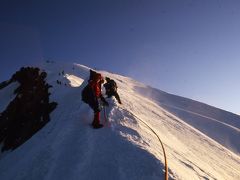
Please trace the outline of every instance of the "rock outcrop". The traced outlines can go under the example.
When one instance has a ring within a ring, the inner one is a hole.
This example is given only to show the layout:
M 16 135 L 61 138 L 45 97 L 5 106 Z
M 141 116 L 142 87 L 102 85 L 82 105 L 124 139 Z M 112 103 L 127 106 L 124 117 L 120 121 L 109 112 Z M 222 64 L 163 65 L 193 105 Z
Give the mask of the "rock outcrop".
M 28 67 L 22 68 L 12 76 L 10 80 L 0 84 L 2 88 L 3 88 L 12 82 L 19 82 L 20 85 L 15 91 L 16 96 L 14 100 L 10 102 L 5 111 L 1 112 L 0 117 L 0 144 L 3 142 L 2 151 L 8 150 L 12 150 L 16 148 L 22 144 L 31 137 L 47 123 L 50 119 L 50 113 L 56 108 L 57 104 L 56 102 L 49 102 L 49 97 L 50 93 L 48 91 L 51 86 L 44 80 L 47 76 L 47 72 L 41 72 L 39 68 Z

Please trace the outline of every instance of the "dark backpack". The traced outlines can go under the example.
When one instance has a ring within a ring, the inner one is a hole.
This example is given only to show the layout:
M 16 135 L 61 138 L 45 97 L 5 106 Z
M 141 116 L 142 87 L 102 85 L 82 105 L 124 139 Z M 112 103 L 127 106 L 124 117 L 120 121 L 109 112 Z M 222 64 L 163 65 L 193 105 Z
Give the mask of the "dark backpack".
M 97 73 L 97 72 L 90 69 L 90 76 L 88 82 L 89 82 L 95 79 L 96 77 L 99 73 Z
M 93 99 L 94 93 L 93 95 L 93 91 L 89 84 L 82 90 L 82 101 L 83 101 L 88 104 L 90 103 L 91 99 Z
M 109 91 L 113 92 L 117 91 L 117 85 L 115 81 L 111 79 L 107 84 L 106 82 L 106 86 L 105 86 L 107 91 Z
M 82 90 L 82 101 L 83 101 L 88 104 L 92 101 L 93 101 L 94 97 L 94 93 L 92 89 L 89 84 Z M 98 73 L 90 69 L 90 76 L 88 82 L 90 82 L 96 77 Z

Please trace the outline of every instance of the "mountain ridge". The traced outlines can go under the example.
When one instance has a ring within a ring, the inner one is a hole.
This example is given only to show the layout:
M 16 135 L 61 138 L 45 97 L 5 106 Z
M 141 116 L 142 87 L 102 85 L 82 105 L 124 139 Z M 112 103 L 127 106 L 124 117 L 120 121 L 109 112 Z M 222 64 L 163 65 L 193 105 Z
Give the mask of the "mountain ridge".
M 0 175 L 4 180 L 13 179 L 44 179 L 48 180 L 53 179 L 120 179 L 164 179 L 164 159 L 162 150 L 158 141 L 154 134 L 142 123 L 135 117 L 131 113 L 140 118 L 155 130 L 163 142 L 166 149 L 168 162 L 169 174 L 169 179 L 240 179 L 239 155 L 227 148 L 227 144 L 221 145 L 209 135 L 203 132 L 192 125 L 186 120 L 190 115 L 162 105 L 161 102 L 152 91 L 150 87 L 145 85 L 130 78 L 114 74 L 104 71 L 98 71 L 104 75 L 112 78 L 117 82 L 119 94 L 124 105 L 119 106 L 114 99 L 107 99 L 111 106 L 105 110 L 108 116 L 109 125 L 99 130 L 93 130 L 89 125 L 92 119 L 92 112 L 90 108 L 81 101 L 81 90 L 85 85 L 89 75 L 89 68 L 85 66 L 74 64 L 44 63 L 41 67 L 48 75 L 46 79 L 49 84 L 53 86 L 50 90 L 50 100 L 58 103 L 57 107 L 50 115 L 52 120 L 43 128 L 25 143 L 14 151 L 10 152 L 6 152 L 0 155 Z M 197 122 L 205 121 L 208 125 L 209 119 L 197 119 Z M 187 120 L 192 122 L 197 116 L 192 116 Z M 151 98 L 147 96 L 147 92 L 155 95 Z M 61 85 L 56 83 L 57 80 L 62 81 Z M 235 132 L 230 129 L 226 134 Z M 225 125 L 220 130 L 226 130 Z M 121 110 L 125 109 L 132 113 Z M 235 136 L 229 135 L 230 139 Z M 211 124 L 215 125 L 214 120 Z M 237 133 L 236 137 L 240 137 Z

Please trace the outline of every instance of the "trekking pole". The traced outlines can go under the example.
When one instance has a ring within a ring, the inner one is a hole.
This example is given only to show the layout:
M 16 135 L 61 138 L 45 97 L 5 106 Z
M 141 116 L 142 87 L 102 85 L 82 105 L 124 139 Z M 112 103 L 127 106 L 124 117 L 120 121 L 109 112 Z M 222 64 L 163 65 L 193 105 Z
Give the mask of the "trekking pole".
M 106 109 L 105 105 L 104 107 L 104 113 L 105 125 L 107 124 Z
M 128 112 L 129 113 L 133 116 L 138 119 L 144 124 L 155 134 L 159 141 L 161 145 L 163 152 L 164 156 L 165 170 L 165 180 L 168 180 L 168 167 L 166 154 L 164 146 L 160 138 L 157 133 L 153 130 L 154 129 L 150 127 L 146 122 L 135 115 L 131 112 L 127 110 L 120 107 L 119 108 L 121 109 Z

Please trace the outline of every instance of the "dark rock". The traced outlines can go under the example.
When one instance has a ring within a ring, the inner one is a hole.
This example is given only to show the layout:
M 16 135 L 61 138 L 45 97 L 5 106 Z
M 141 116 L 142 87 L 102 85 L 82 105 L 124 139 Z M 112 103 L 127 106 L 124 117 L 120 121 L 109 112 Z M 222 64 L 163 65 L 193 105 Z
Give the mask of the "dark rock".
M 27 68 L 22 67 L 20 70 L 13 75 L 10 81 L 0 84 L 0 87 L 3 87 L 10 82 L 18 81 L 21 85 L 13 92 L 16 94 L 16 98 L 10 102 L 5 111 L 0 114 L 0 143 L 3 143 L 2 151 L 8 150 L 16 148 L 22 144 L 30 138 L 48 122 L 50 121 L 50 113 L 56 108 L 57 104 L 56 102 L 49 103 L 49 97 L 50 93 L 48 91 L 52 86 L 46 83 L 45 79 L 47 76 L 47 72 L 40 72 L 40 68 L 25 67 Z
M 1 83 L 0 84 L 0 90 L 6 87 L 11 83 L 12 83 L 12 80 L 7 80 L 9 81 L 5 81 Z

